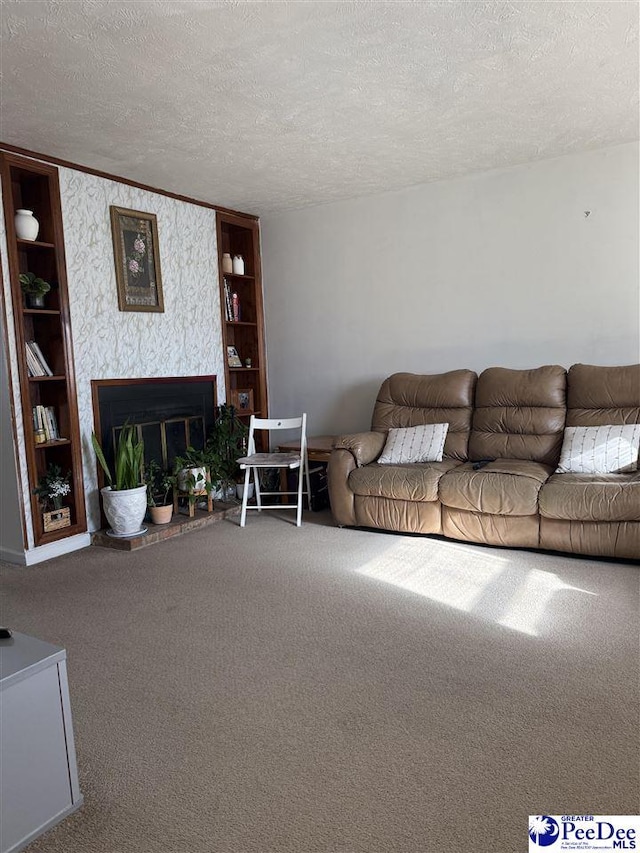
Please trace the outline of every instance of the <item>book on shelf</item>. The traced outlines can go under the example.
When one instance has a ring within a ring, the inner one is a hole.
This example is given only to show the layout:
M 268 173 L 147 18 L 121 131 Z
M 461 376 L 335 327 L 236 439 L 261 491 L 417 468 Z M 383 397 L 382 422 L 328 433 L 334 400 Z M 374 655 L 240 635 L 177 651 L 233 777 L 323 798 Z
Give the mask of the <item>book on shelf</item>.
M 226 278 L 224 281 L 225 307 L 225 317 L 227 321 L 233 321 L 233 313 L 231 297 L 231 291 L 229 283 Z
M 38 406 L 34 406 L 32 409 L 33 427 L 34 431 L 35 443 L 38 444 L 46 441 L 46 437 L 43 430 L 41 428 L 38 410 Z
M 45 408 L 45 414 L 49 428 L 49 431 L 51 436 L 51 440 L 60 440 L 60 436 L 54 409 L 51 405 Z
M 38 359 L 45 371 L 46 375 L 53 376 L 53 372 L 50 368 L 37 342 L 35 341 L 30 341 L 30 344 Z
M 34 424 L 36 432 L 41 435 L 41 437 L 38 442 L 39 444 L 44 438 L 44 441 L 49 441 L 50 437 L 44 414 L 44 406 L 38 405 L 33 408 L 34 414 Z
M 32 376 L 53 376 L 53 373 L 48 364 L 37 342 L 33 341 L 26 341 L 27 359 L 27 364 Z
M 237 292 L 232 292 L 232 318 L 234 322 L 239 322 L 241 314 L 240 313 L 240 304 L 239 297 Z
M 229 282 L 225 278 L 224 283 L 224 303 L 225 317 L 231 324 L 234 320 L 237 322 L 236 312 L 234 309 L 234 296 L 237 301 L 238 294 L 232 292 Z
M 30 377 L 36 377 L 45 375 L 45 372 L 35 355 L 31 349 L 27 341 L 25 344 L 28 373 Z
M 63 440 L 60 435 L 54 408 L 53 406 L 36 405 L 32 408 L 34 429 L 36 433 L 40 433 L 44 435 L 44 440 L 47 442 Z
M 52 441 L 53 437 L 51 431 L 51 427 L 46 408 L 44 406 L 40 406 L 40 411 L 43 428 L 45 433 L 46 441 L 48 442 Z

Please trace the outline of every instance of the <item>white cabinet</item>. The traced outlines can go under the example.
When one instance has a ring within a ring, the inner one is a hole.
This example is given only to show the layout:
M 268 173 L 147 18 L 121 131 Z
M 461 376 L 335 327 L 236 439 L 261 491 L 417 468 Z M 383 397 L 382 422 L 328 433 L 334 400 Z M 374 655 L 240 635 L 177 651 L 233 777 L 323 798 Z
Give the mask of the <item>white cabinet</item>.
M 14 632 L 13 637 L 0 642 L 0 853 L 16 853 L 43 832 L 77 809 L 82 803 L 78 782 L 74 741 L 66 669 L 66 653 L 63 649 L 29 636 Z

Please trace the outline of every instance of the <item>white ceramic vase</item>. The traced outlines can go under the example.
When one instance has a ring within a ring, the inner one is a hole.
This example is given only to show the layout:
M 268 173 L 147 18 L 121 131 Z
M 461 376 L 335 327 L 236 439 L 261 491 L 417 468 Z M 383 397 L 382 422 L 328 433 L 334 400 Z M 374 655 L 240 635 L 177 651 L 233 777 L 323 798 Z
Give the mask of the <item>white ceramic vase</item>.
M 245 265 L 243 257 L 240 255 L 234 255 L 232 263 L 233 267 L 233 273 L 237 275 L 245 275 Z
M 114 490 L 110 487 L 106 487 L 101 490 L 103 501 L 103 509 L 114 535 L 125 537 L 141 533 L 142 523 L 147 509 L 146 484 L 133 489 L 123 490 Z
M 223 273 L 233 273 L 233 262 L 230 253 L 223 253 L 222 258 L 222 267 Z
M 25 209 L 17 209 L 15 215 L 14 219 L 16 235 L 20 239 L 31 241 L 36 241 L 39 230 L 39 221 L 33 216 L 33 211 Z

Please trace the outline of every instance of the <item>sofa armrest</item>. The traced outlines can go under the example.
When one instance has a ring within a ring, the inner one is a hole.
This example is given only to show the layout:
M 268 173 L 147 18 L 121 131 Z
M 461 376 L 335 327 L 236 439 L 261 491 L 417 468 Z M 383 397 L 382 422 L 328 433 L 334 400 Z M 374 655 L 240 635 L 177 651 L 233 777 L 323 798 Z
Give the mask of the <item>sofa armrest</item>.
M 330 505 L 334 519 L 339 526 L 356 526 L 354 500 L 354 494 L 350 489 L 348 481 L 350 473 L 357 468 L 355 459 L 351 452 L 344 448 L 334 448 L 331 453 L 327 469 L 327 476 Z
M 334 449 L 344 449 L 351 453 L 355 461 L 357 467 L 361 467 L 375 461 L 381 453 L 386 442 L 387 435 L 383 432 L 372 432 L 374 431 L 340 436 L 336 441 L 334 445 Z
M 386 440 L 386 433 L 368 432 L 341 436 L 335 441 L 328 465 L 327 471 L 329 495 L 332 512 L 335 520 L 339 526 L 356 526 L 356 519 L 354 501 L 355 497 L 349 485 L 349 477 L 352 471 L 377 459 L 381 452 Z

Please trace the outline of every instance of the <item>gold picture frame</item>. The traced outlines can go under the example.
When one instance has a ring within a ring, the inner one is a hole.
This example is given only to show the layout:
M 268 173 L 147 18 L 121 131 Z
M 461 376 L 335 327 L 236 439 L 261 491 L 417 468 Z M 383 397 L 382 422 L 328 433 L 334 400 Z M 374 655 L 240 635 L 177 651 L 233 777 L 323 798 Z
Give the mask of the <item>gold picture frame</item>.
M 157 223 L 156 215 L 110 205 L 111 220 L 119 311 L 164 312 Z
M 239 368 L 243 366 L 241 359 L 235 346 L 227 345 L 227 359 L 228 367 L 233 368 Z

